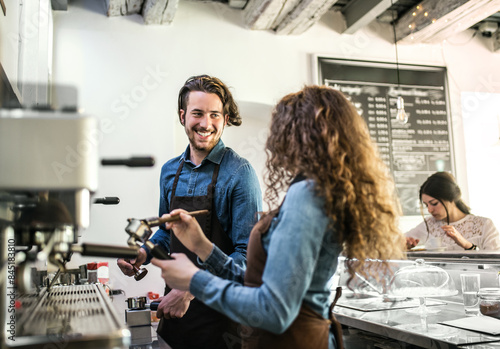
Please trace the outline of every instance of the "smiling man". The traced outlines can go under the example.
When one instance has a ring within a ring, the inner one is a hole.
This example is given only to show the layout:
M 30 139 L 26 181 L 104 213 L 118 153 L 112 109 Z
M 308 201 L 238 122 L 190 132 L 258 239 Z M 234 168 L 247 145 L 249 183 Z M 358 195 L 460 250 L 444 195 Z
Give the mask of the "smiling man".
M 189 93 L 188 101 L 179 112 L 181 124 L 185 126 L 185 131 L 189 139 L 190 145 L 190 159 L 195 165 L 199 165 L 202 161 L 218 143 L 222 135 L 223 129 L 227 125 L 228 115 L 224 115 L 222 102 L 217 94 L 198 91 L 193 91 Z
M 255 171 L 249 162 L 224 145 L 221 139 L 225 126 L 241 126 L 241 119 L 238 108 L 227 86 L 217 78 L 205 75 L 190 77 L 179 91 L 178 102 L 178 114 L 189 140 L 189 144 L 184 153 L 163 165 L 160 178 L 160 196 L 159 217 L 179 207 L 189 211 L 207 209 L 210 214 L 196 217 L 207 237 L 221 250 L 228 254 L 242 266 L 246 265 L 246 250 L 249 234 L 257 218 L 257 212 L 261 211 L 261 191 Z M 173 349 L 182 348 L 196 349 L 201 348 L 237 348 L 239 343 L 234 324 L 231 324 L 228 318 L 200 302 L 187 292 L 167 289 L 156 314 L 162 318 L 157 331 Z M 184 247 L 174 235 L 161 226 L 151 239 L 153 243 L 161 245 L 169 251 L 186 253 L 193 262 L 203 268 L 194 254 Z M 144 246 L 134 264 L 138 266 L 149 263 L 151 256 Z M 129 276 L 134 276 L 132 265 L 123 260 L 118 260 L 118 264 L 123 273 Z

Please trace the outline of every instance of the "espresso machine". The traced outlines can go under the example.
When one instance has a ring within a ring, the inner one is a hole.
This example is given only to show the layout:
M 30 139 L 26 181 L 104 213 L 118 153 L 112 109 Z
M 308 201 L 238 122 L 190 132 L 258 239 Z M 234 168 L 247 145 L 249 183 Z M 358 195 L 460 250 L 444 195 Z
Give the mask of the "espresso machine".
M 59 285 L 53 283 L 60 273 L 66 272 L 66 264 L 74 253 L 91 256 L 131 258 L 137 257 L 137 248 L 105 246 L 96 244 L 78 244 L 78 238 L 89 225 L 91 200 L 97 188 L 97 178 L 99 162 L 97 152 L 100 135 L 96 119 L 73 110 L 67 110 L 37 109 L 0 109 L 0 323 L 0 348 L 128 348 L 130 344 L 130 332 L 124 325 L 111 304 L 110 298 L 101 284 L 82 284 Z M 55 266 L 57 272 L 51 281 L 48 277 L 40 279 L 39 268 L 48 265 Z

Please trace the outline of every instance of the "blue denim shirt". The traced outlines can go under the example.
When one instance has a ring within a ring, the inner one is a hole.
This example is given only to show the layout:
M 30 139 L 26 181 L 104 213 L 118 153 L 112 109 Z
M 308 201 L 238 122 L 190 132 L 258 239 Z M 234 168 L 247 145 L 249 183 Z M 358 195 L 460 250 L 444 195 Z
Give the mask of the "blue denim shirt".
M 160 193 L 159 216 L 169 212 L 173 184 L 177 170 L 182 160 L 185 160 L 176 190 L 176 196 L 201 196 L 207 194 L 207 189 L 212 179 L 212 175 L 216 164 L 221 164 L 216 185 L 214 203 L 217 216 L 224 230 L 232 241 L 236 250 L 230 255 L 239 266 L 246 266 L 246 249 L 250 232 L 257 219 L 257 213 L 262 210 L 262 199 L 260 187 L 255 171 L 249 162 L 240 156 L 230 148 L 225 147 L 221 139 L 199 166 L 195 166 L 189 159 L 189 145 L 183 154 L 170 160 L 162 166 L 160 180 Z M 170 232 L 162 225 L 150 239 L 153 243 L 158 244 L 168 250 L 170 245 Z M 147 264 L 152 257 L 147 248 L 143 246 L 148 252 Z
M 329 282 L 336 269 L 338 256 L 341 252 L 342 247 L 335 232 L 329 228 L 330 219 L 324 214 L 323 199 L 315 195 L 312 181 L 305 180 L 294 184 L 290 187 L 280 211 L 271 224 L 268 234 L 264 235 L 262 242 L 268 257 L 263 276 L 263 284 L 257 288 L 243 286 L 244 271 L 219 249 L 215 247 L 205 262 L 208 268 L 195 274 L 190 283 L 190 291 L 195 297 L 239 323 L 265 329 L 275 333 L 282 333 L 288 328 L 296 317 L 303 302 L 328 319 L 330 288 Z

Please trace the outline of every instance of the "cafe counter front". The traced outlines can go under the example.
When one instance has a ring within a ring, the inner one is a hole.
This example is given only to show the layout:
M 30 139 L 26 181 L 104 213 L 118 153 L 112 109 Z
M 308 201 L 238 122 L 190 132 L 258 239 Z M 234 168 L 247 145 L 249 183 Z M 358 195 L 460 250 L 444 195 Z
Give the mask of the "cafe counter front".
M 450 252 L 408 252 L 408 260 L 390 261 L 391 273 L 387 275 L 374 273 L 375 277 L 357 274 L 347 288 L 348 275 L 345 258 L 339 257 L 339 267 L 333 279 L 333 288 L 340 285 L 344 290 L 334 309 L 334 315 L 343 326 L 346 348 L 458 348 L 481 349 L 500 348 L 500 319 L 482 315 L 477 304 L 475 315 L 465 314 L 460 274 L 479 274 L 480 288 L 499 288 L 500 254 L 495 253 L 468 251 L 464 253 Z M 375 270 L 380 266 L 381 261 L 368 261 L 365 267 Z

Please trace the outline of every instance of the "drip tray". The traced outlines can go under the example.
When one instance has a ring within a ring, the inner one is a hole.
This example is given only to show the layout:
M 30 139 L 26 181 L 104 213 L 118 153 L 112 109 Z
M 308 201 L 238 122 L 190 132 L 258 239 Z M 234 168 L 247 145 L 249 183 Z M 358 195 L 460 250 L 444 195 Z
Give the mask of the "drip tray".
M 100 284 L 57 286 L 52 288 L 48 292 L 44 287 L 38 295 L 28 295 L 18 298 L 22 306 L 16 311 L 17 321 L 15 342 L 10 343 L 12 347 L 44 348 L 49 343 L 62 345 L 66 348 L 128 348 L 130 344 L 130 332 L 119 319 L 110 301 L 109 297 Z

